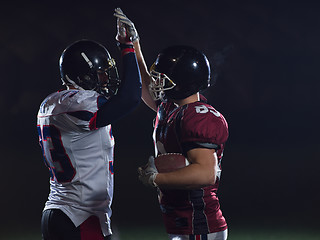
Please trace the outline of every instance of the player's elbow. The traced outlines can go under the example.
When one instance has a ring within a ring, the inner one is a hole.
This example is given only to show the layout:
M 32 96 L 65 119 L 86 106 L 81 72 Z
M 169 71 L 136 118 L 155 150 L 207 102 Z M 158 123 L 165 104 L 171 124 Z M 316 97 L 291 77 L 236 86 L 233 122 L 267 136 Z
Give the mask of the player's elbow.
M 133 107 L 136 107 L 140 104 L 141 100 L 141 94 L 137 95 L 136 94 L 132 101 Z
M 207 168 L 202 168 L 202 170 L 197 176 L 197 183 L 198 187 L 206 187 L 214 185 L 216 182 L 216 171 L 213 171 L 211 167 L 205 167 Z
M 210 181 L 210 185 L 214 185 L 216 182 L 217 177 L 216 179 L 216 177 L 212 177 Z
M 129 107 L 128 105 L 128 107 L 133 110 L 134 109 L 139 106 L 139 105 L 141 101 L 141 95 L 137 95 L 133 96 L 128 102 Z
M 188 185 L 186 188 L 187 189 L 197 189 L 205 187 L 207 187 L 211 186 L 215 184 L 215 179 L 214 179 L 210 177 L 206 178 L 198 179 L 198 181 L 193 183 L 193 184 Z
M 193 187 L 198 188 L 206 187 L 211 186 L 215 184 L 216 180 L 215 174 L 211 172 L 205 172 L 207 173 L 203 173 L 200 178 L 199 176 L 197 183 L 196 181 L 195 184 Z
M 136 108 L 140 104 L 141 100 L 141 88 L 139 93 L 139 91 L 136 91 L 129 93 L 131 94 L 126 94 L 122 93 L 117 96 L 119 101 L 118 106 L 120 106 L 125 109 L 127 109 L 128 112 L 130 112 Z
M 211 173 L 207 173 L 209 174 L 207 175 L 205 180 L 204 183 L 205 186 L 210 186 L 215 184 L 216 182 L 216 174 L 213 172 L 209 172 Z

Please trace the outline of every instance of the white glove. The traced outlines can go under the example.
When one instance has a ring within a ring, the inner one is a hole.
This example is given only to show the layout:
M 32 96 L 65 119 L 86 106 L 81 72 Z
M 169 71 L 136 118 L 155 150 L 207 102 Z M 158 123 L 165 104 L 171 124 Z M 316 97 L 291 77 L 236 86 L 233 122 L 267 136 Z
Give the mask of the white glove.
M 126 44 L 130 44 L 131 40 L 129 38 L 126 33 L 125 25 L 118 20 L 120 19 L 117 19 L 117 32 L 116 39 L 119 43 Z
M 156 169 L 153 156 L 150 156 L 147 164 L 143 167 L 139 167 L 138 170 L 139 175 L 139 179 L 144 185 L 148 186 L 157 187 L 157 185 L 154 181 L 158 173 L 157 169 Z
M 123 38 L 125 34 L 125 38 L 127 38 L 131 41 L 133 42 L 139 39 L 139 37 L 136 29 L 133 22 L 127 18 L 127 17 L 120 8 L 116 8 L 115 11 L 114 16 L 117 17 L 117 23 L 118 27 L 120 24 L 120 33 L 119 30 L 119 26 L 118 29 L 118 33 L 116 38 L 119 42 L 119 36 Z M 122 28 L 125 28 L 125 32 L 123 35 L 124 29 Z

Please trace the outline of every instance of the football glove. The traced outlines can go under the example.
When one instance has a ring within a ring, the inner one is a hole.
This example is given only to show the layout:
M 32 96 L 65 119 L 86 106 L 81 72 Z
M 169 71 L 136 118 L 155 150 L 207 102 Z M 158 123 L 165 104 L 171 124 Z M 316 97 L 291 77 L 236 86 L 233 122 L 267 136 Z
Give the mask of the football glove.
M 156 169 L 153 156 L 150 156 L 148 162 L 145 166 L 141 167 L 138 168 L 139 179 L 144 185 L 149 186 L 156 187 L 158 186 L 154 181 L 158 173 L 157 169 Z
M 120 25 L 120 33 L 118 28 L 118 33 L 116 38 L 119 42 L 118 37 L 119 37 L 123 38 L 125 35 L 126 40 L 133 42 L 139 39 L 138 33 L 135 27 L 133 22 L 127 18 L 127 17 L 120 8 L 116 8 L 115 11 L 114 16 L 117 17 L 117 24 Z

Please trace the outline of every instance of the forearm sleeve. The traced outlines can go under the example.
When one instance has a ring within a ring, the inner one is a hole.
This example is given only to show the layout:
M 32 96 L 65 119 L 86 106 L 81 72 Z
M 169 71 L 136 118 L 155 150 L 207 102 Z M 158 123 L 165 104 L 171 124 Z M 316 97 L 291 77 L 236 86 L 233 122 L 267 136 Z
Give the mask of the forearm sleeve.
M 109 99 L 97 112 L 96 117 L 96 126 L 97 128 L 105 126 L 112 123 L 133 111 L 140 103 L 141 95 L 141 79 L 136 57 L 135 52 L 131 52 L 123 55 L 123 76 L 120 87 L 117 94 Z

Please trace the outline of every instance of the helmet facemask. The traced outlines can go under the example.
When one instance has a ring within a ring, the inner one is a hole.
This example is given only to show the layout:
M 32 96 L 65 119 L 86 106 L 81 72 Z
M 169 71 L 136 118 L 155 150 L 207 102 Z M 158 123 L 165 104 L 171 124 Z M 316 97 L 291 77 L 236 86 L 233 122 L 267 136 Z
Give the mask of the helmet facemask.
M 96 91 L 101 94 L 107 97 L 108 98 L 117 94 L 121 81 L 119 78 L 118 72 L 115 64 L 115 60 L 112 58 L 108 60 L 108 67 L 105 69 L 103 69 L 96 71 L 97 82 L 96 86 L 92 90 Z
M 149 90 L 153 100 L 163 100 L 163 99 L 165 95 L 165 91 L 173 89 L 176 85 L 166 74 L 157 72 L 158 71 L 152 70 L 151 70 L 150 74 L 152 78 L 151 77 L 151 81 L 149 85 Z

